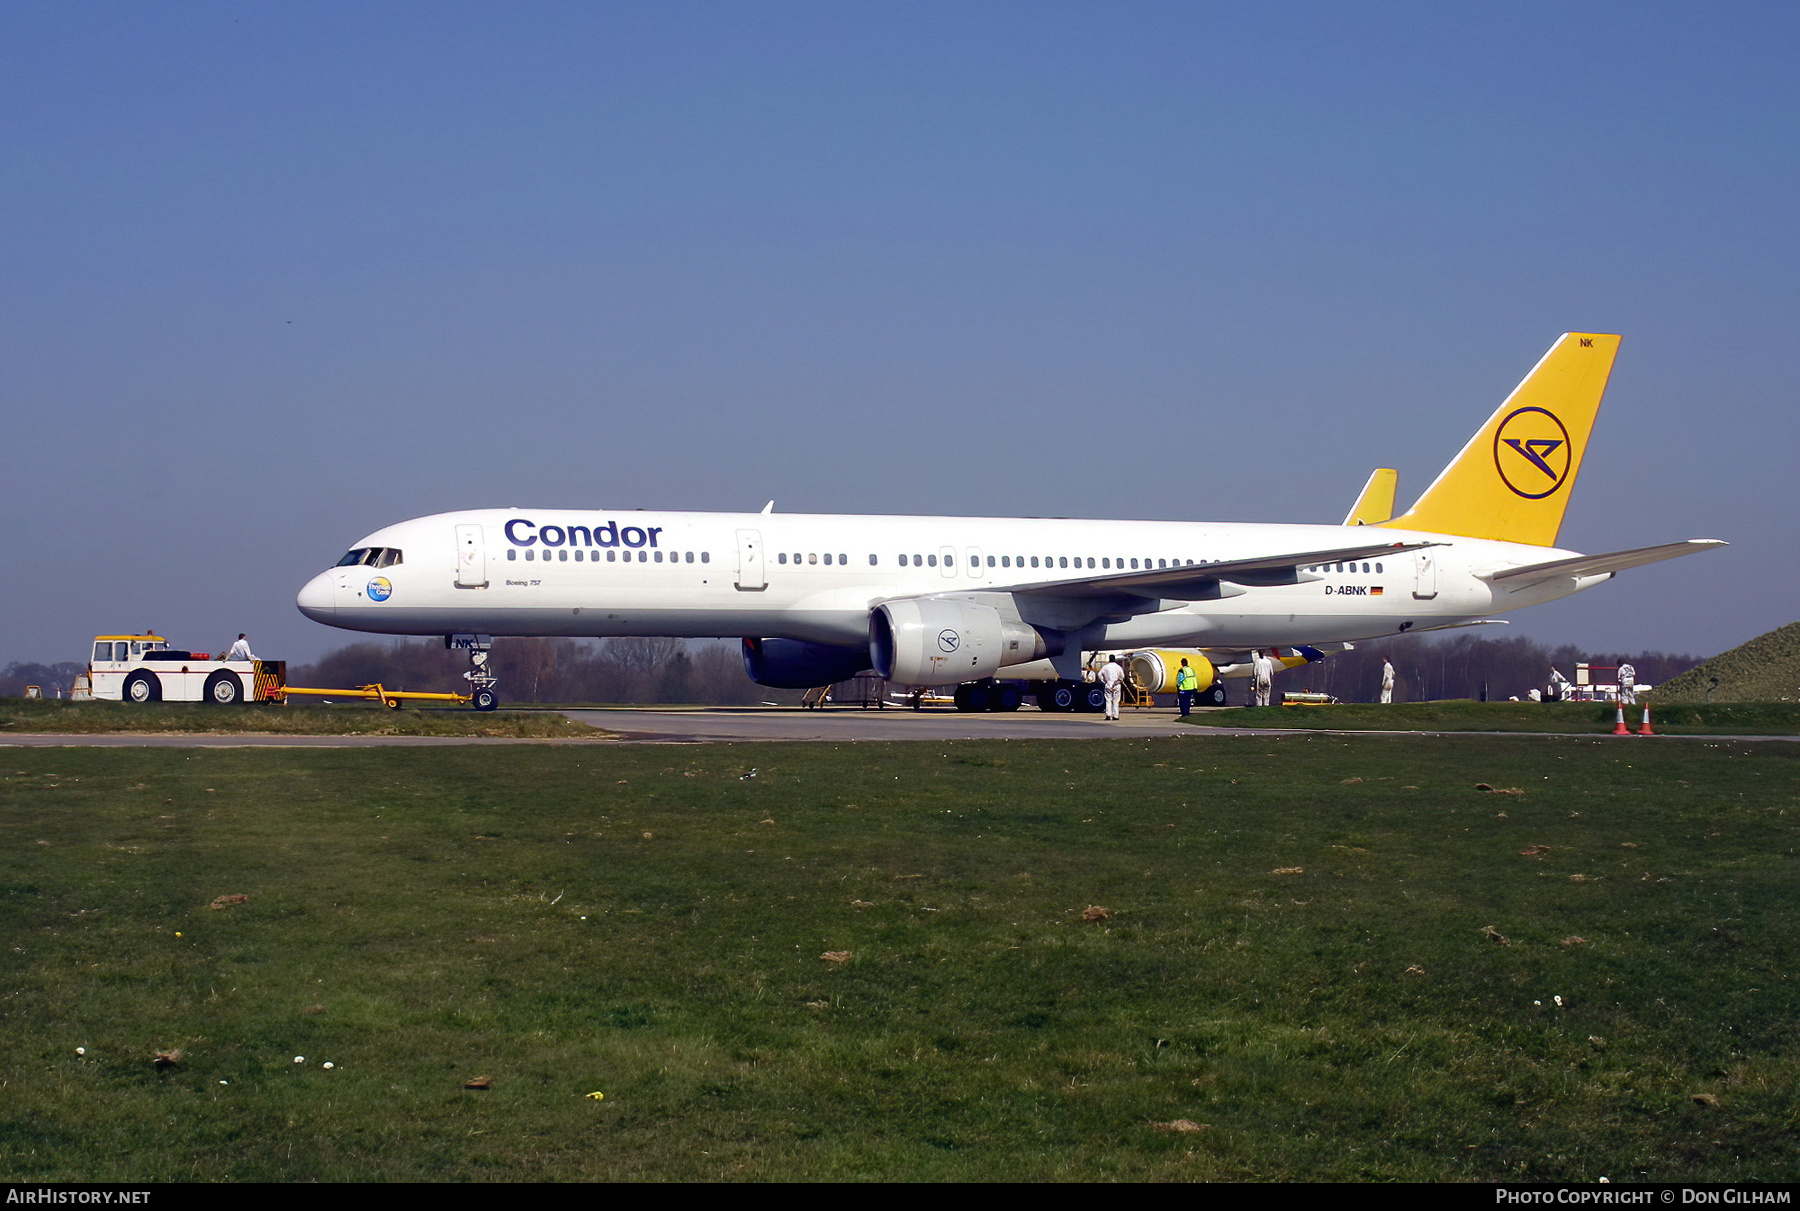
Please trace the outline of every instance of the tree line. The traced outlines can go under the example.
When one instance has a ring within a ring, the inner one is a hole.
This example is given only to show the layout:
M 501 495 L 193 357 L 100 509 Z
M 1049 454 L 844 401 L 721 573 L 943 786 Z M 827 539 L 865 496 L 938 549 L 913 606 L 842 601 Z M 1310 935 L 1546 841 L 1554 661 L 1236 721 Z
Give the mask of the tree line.
M 1637 653 L 1585 652 L 1571 643 L 1554 647 L 1525 637 L 1490 637 L 1469 632 L 1441 635 L 1402 636 L 1359 643 L 1350 651 L 1277 675 L 1275 689 L 1283 691 L 1315 690 L 1348 702 L 1378 702 L 1383 660 L 1391 660 L 1396 672 L 1395 701 L 1422 701 L 1457 698 L 1526 699 L 1531 689 L 1545 690 L 1552 667 L 1573 683 L 1578 662 L 1613 668 L 1627 661 L 1636 667 L 1638 685 L 1657 685 L 1701 663 L 1702 657 L 1647 651 Z M 1609 672 L 1594 679 L 1611 682 Z
M 597 640 L 518 638 L 496 640 L 491 659 L 504 701 L 533 702 L 677 703 L 711 705 L 793 704 L 801 693 L 758 686 L 747 677 L 737 643 L 635 638 Z M 1481 697 L 1484 687 L 1490 699 L 1526 698 L 1531 688 L 1543 689 L 1553 666 L 1572 682 L 1577 661 L 1612 667 L 1629 659 L 1641 684 L 1658 684 L 1700 663 L 1700 657 L 1662 653 L 1584 653 L 1573 645 L 1550 646 L 1531 639 L 1461 634 L 1395 637 L 1358 644 L 1353 650 L 1277 675 L 1276 688 L 1283 691 L 1315 690 L 1345 701 L 1377 701 L 1384 658 L 1396 666 L 1396 701 Z M 378 682 L 391 688 L 440 692 L 467 692 L 467 655 L 444 649 L 441 640 L 361 641 L 332 651 L 314 663 L 289 666 L 288 681 L 297 686 L 347 688 Z M 52 664 L 16 661 L 0 672 L 0 696 L 22 696 L 27 685 L 39 685 L 46 696 L 67 695 L 84 663 L 68 661 Z M 1227 683 L 1234 702 L 1245 699 L 1245 682 Z
M 655 638 L 576 639 L 502 638 L 495 640 L 489 660 L 503 701 L 527 702 L 734 705 L 798 702 L 800 692 L 770 690 L 751 681 L 745 671 L 738 643 Z M 441 641 L 362 641 L 330 652 L 315 663 L 289 667 L 289 684 L 333 688 L 379 683 L 389 687 L 436 692 L 467 692 L 469 661 L 465 652 L 446 650 Z

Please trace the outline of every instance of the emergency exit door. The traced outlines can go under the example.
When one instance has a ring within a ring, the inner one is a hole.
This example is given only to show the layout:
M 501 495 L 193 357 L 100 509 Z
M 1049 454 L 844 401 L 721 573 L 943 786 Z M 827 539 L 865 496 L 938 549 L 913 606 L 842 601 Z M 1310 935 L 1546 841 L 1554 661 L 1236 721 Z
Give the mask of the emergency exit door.
M 1416 578 L 1413 596 L 1417 599 L 1432 599 L 1438 595 L 1436 551 L 1422 550 L 1414 553 Z
M 763 591 L 766 587 L 763 546 L 759 530 L 738 530 L 737 535 L 737 551 L 738 555 L 736 586 L 741 591 Z

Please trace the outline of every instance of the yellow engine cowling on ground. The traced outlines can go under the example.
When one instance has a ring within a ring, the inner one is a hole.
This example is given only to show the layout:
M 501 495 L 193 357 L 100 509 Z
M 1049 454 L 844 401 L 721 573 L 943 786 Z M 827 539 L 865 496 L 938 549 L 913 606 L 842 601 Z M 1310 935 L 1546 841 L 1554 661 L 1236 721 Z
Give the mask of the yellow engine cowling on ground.
M 1131 654 L 1129 659 L 1131 672 L 1137 683 L 1150 693 L 1177 693 L 1177 677 L 1184 658 L 1196 673 L 1195 689 L 1202 692 L 1212 686 L 1217 679 L 1215 668 L 1207 658 L 1196 650 L 1142 650 Z

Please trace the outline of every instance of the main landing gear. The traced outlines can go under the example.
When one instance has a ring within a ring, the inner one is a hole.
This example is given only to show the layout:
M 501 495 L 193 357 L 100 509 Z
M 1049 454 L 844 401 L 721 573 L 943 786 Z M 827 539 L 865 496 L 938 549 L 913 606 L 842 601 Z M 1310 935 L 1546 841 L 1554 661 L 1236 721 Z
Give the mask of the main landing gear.
M 462 676 L 471 683 L 471 706 L 476 711 L 493 711 L 498 707 L 497 678 L 492 673 L 489 662 L 493 636 L 474 634 L 456 634 L 445 636 L 445 648 L 467 650 L 472 668 Z
M 1022 702 L 1023 692 L 1017 684 L 989 680 L 959 685 L 952 696 L 956 710 L 965 712 L 994 711 L 1010 712 L 1018 709 Z
M 1040 710 L 1052 712 L 1097 712 L 1105 709 L 1105 690 L 1099 683 L 1063 679 L 1052 681 L 1041 681 L 1030 683 Z

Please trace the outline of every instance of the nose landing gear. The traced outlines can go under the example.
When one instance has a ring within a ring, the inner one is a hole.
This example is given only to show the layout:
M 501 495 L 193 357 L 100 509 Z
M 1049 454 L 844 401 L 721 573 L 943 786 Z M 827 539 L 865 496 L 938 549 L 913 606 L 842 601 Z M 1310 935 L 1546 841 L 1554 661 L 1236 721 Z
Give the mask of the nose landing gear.
M 478 711 L 493 711 L 498 707 L 497 678 L 492 673 L 489 665 L 492 636 L 476 634 L 453 634 L 445 637 L 445 648 L 467 650 L 472 668 L 461 676 L 471 684 L 471 706 Z

